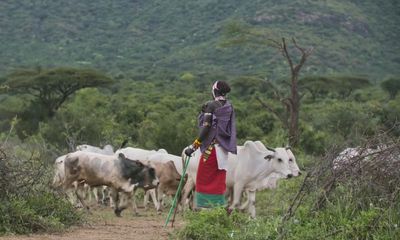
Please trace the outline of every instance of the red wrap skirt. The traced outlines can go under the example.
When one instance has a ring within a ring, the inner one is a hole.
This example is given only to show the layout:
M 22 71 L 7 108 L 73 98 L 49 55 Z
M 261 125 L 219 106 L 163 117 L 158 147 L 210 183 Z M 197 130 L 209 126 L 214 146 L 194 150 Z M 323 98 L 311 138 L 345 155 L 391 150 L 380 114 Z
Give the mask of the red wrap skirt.
M 221 206 L 225 205 L 225 196 L 224 196 L 226 189 L 226 171 L 218 169 L 218 165 L 215 146 L 206 160 L 203 154 L 201 155 L 198 168 L 196 181 L 195 196 L 195 203 L 196 207 L 206 208 L 213 207 Z

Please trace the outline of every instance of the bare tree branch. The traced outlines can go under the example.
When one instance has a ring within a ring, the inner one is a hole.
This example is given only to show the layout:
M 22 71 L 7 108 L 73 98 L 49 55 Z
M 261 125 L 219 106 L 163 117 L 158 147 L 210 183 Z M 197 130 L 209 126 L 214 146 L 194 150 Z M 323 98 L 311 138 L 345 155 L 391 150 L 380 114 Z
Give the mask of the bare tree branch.
M 258 100 L 260 104 L 270 112 L 276 116 L 282 123 L 286 128 L 289 125 L 287 117 L 286 117 L 277 111 L 269 105 L 263 101 L 262 100 L 260 97 L 255 98 Z

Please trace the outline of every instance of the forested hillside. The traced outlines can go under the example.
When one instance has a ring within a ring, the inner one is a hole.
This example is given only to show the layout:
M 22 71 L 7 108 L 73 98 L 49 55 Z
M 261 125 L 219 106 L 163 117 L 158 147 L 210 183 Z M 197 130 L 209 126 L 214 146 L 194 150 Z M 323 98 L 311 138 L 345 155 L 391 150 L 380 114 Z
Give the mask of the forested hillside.
M 349 73 L 365 75 L 380 79 L 389 75 L 399 73 L 400 65 L 398 37 L 400 37 L 400 2 L 395 0 L 380 1 L 342 0 L 323 1 L 301 0 L 268 1 L 262 0 L 247 1 L 239 0 L 167 1 L 159 0 L 150 1 L 130 0 L 69 1 L 35 0 L 18 1 L 4 0 L 0 2 L 0 76 L 16 68 L 36 66 L 71 66 L 99 68 L 108 73 L 134 75 L 138 78 L 156 77 L 165 73 L 180 74 L 187 71 L 197 73 L 208 72 L 235 75 L 260 73 L 266 76 L 277 76 L 287 72 L 282 59 L 276 56 L 277 52 L 265 46 L 226 48 L 222 46 L 224 29 L 231 21 L 239 21 L 253 27 L 264 27 L 270 34 L 271 38 L 294 37 L 303 45 L 316 47 L 316 50 L 303 74 Z

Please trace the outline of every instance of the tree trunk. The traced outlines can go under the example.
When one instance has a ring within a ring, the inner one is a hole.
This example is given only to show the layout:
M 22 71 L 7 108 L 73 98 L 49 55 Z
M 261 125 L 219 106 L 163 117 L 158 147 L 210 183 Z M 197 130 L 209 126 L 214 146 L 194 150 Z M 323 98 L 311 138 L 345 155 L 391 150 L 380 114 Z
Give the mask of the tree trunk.
M 298 72 L 294 72 L 292 76 L 291 91 L 291 102 L 290 117 L 289 134 L 289 142 L 290 146 L 297 146 L 299 139 L 299 120 L 300 102 L 300 98 L 298 90 Z

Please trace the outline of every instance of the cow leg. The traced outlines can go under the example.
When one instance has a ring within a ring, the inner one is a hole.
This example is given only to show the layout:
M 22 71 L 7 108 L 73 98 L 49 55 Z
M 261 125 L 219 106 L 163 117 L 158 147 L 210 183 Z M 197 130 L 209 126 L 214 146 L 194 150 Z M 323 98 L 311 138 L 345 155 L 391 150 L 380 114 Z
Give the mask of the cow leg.
M 233 187 L 228 187 L 226 188 L 225 197 L 227 200 L 228 205 L 231 205 L 233 201 Z
M 156 191 L 156 189 L 157 189 L 158 192 L 158 190 L 159 186 L 158 188 L 155 189 L 153 189 L 149 190 L 149 193 L 152 199 L 154 205 L 157 211 L 160 211 L 161 207 L 160 201 L 158 200 L 160 197 L 160 195 L 157 196 Z
M 107 194 L 109 201 L 109 205 L 111 208 L 115 208 L 116 198 L 117 197 L 113 196 L 114 193 L 113 188 L 110 187 L 106 187 Z
M 117 217 L 121 217 L 121 213 L 122 209 L 121 211 L 118 206 L 119 206 L 119 200 L 120 202 L 118 191 L 116 189 L 112 188 L 111 189 L 110 194 L 111 198 L 114 203 L 114 213 L 115 213 Z
M 195 186 L 194 181 L 189 177 L 186 182 L 183 189 L 182 194 L 181 200 L 182 210 L 183 211 L 185 210 L 186 206 L 190 205 L 190 199 L 188 200 L 189 195 Z
M 89 210 L 89 206 L 86 204 L 85 199 L 87 191 L 86 190 L 84 186 L 80 184 L 78 184 L 77 189 L 76 187 L 75 193 L 78 199 L 82 205 L 85 209 Z
M 145 192 L 143 205 L 146 212 L 148 209 L 148 205 L 150 192 L 149 191 L 152 191 L 150 190 L 148 191 L 145 191 Z
M 229 209 L 232 210 L 238 207 L 240 203 L 242 193 L 244 185 L 240 183 L 236 183 L 234 186 L 233 193 L 233 201 Z
M 83 206 L 81 202 L 77 196 L 76 192 L 75 191 L 77 190 L 72 190 L 72 189 L 67 192 L 67 196 L 69 201 L 74 207 L 79 208 L 83 208 Z
M 99 203 L 98 188 L 99 187 L 93 187 L 95 188 L 91 188 L 91 192 L 93 193 L 95 200 L 96 203 Z
M 111 201 L 110 202 L 112 201 L 111 198 L 109 187 L 105 186 L 103 186 L 102 189 L 102 203 L 105 207 L 107 204 L 107 200 Z
M 256 217 L 256 210 L 255 206 L 256 196 L 256 191 L 250 191 L 252 190 L 248 191 L 248 199 L 249 205 L 248 210 L 250 214 L 251 217 L 254 218 Z
M 245 193 L 247 193 L 242 195 L 247 195 L 247 198 L 246 201 L 238 208 L 243 211 L 245 209 L 249 207 L 250 200 L 249 193 L 250 195 L 249 190 L 246 190 Z
M 67 188 L 66 187 L 65 192 L 69 201 L 73 206 L 77 208 L 81 208 L 83 207 L 80 201 L 77 196 L 76 191 L 78 187 L 78 181 L 77 183 L 76 181 L 71 184 L 72 188 Z
M 84 183 L 82 188 L 84 192 L 84 196 L 86 200 L 87 199 L 89 203 L 92 201 L 91 187 L 89 185 L 85 184 Z
M 100 203 L 101 205 L 105 205 L 106 203 L 106 191 L 107 193 L 106 189 L 106 186 L 101 186 L 103 187 L 100 187 L 101 194 Z
M 194 209 L 194 190 L 191 190 L 189 194 L 189 198 L 187 200 L 188 206 L 189 204 L 189 209 L 192 210 Z M 184 209 L 183 206 L 182 204 L 182 206 L 182 213 Z
M 111 195 L 111 191 L 110 190 L 108 195 L 109 195 L 110 206 L 111 208 L 115 208 L 115 205 L 116 201 L 115 203 L 115 198 L 111 197 L 112 193 Z
M 131 199 L 132 193 L 121 192 L 121 195 L 117 198 L 119 198 L 119 200 L 118 204 L 115 204 L 119 207 L 116 207 L 115 211 L 114 211 L 117 216 L 120 217 L 121 217 L 121 212 L 128 207 L 131 203 Z
M 161 182 L 157 188 L 157 193 L 158 199 L 156 208 L 158 213 L 161 214 L 162 209 L 163 207 L 162 203 L 163 197 L 163 185 Z
M 135 189 L 129 194 L 127 194 L 128 198 L 129 204 L 131 204 L 133 211 L 134 215 L 138 215 L 136 200 L 136 197 L 135 196 L 137 188 L 133 188 Z
M 159 207 L 158 206 L 156 194 L 156 190 L 155 189 L 151 189 L 147 191 L 146 190 L 144 197 L 144 206 L 145 210 L 148 210 L 149 197 L 151 197 L 155 208 L 158 210 Z

